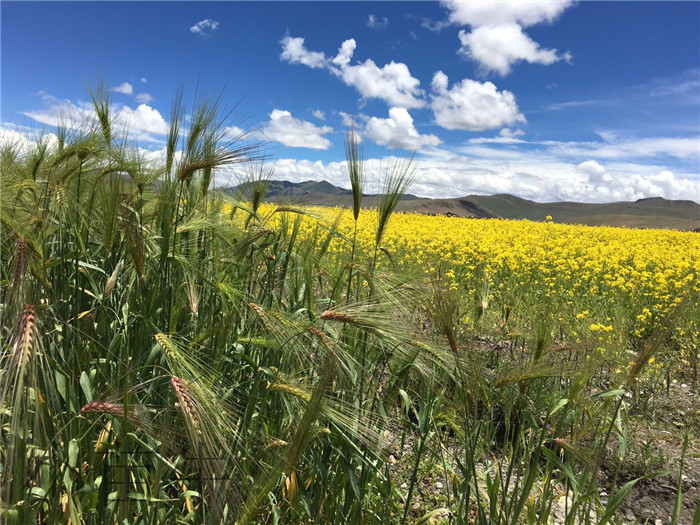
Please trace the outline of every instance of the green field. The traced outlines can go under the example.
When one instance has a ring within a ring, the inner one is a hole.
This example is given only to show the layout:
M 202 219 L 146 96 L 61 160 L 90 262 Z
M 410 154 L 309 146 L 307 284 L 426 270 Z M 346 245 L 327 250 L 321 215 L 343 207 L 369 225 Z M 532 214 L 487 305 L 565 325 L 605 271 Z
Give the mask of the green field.
M 260 150 L 243 142 L 227 143 L 216 104 L 201 100 L 184 130 L 185 107 L 175 103 L 163 160 L 147 161 L 134 144 L 114 133 L 108 99 L 100 90 L 92 94 L 99 123 L 76 132 L 60 129 L 56 144 L 40 139 L 30 149 L 2 149 L 2 363 L 0 386 L 0 509 L 3 523 L 90 523 L 389 523 L 627 523 L 625 499 L 653 478 L 672 488 L 654 501 L 677 524 L 700 520 L 699 486 L 683 480 L 697 477 L 700 421 L 697 411 L 698 317 L 697 235 L 677 232 L 634 232 L 639 246 L 615 229 L 586 229 L 593 250 L 554 256 L 584 234 L 563 225 L 476 221 L 396 214 L 412 179 L 409 160 L 390 165 L 372 211 L 362 200 L 365 177 L 353 134 L 347 144 L 352 207 L 343 213 L 263 203 L 270 174 L 257 157 Z M 247 168 L 250 178 L 243 198 L 231 197 L 210 186 L 216 170 L 233 164 Z M 611 268 L 613 256 L 631 243 L 638 249 L 614 267 L 639 269 L 622 286 Z M 439 227 L 464 232 L 448 250 L 431 236 Z M 669 398 L 683 410 L 682 416 L 669 407 Z M 571 264 L 563 273 L 557 261 Z M 683 246 L 684 256 L 669 255 Z

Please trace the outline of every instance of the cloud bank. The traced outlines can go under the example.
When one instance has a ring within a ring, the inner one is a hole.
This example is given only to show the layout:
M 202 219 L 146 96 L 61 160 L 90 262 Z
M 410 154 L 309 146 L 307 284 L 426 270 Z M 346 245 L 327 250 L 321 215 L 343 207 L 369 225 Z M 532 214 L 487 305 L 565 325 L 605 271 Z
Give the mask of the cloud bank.
M 561 53 L 555 49 L 543 49 L 524 32 L 523 28 L 542 23 L 552 23 L 558 19 L 564 11 L 574 4 L 573 0 L 551 0 L 539 2 L 526 2 L 515 0 L 493 1 L 476 1 L 442 0 L 442 4 L 449 12 L 449 21 L 453 24 L 471 27 L 471 31 L 461 30 L 458 35 L 460 43 L 459 53 L 477 62 L 483 73 L 494 72 L 503 76 L 509 74 L 514 64 L 522 61 L 534 64 L 549 65 L 561 60 L 571 61 L 572 57 L 568 52 Z
M 261 134 L 263 138 L 272 141 L 281 143 L 286 146 L 291 147 L 307 148 L 321 150 L 327 149 L 331 146 L 331 142 L 323 136 L 334 131 L 330 126 L 325 126 L 319 127 L 311 122 L 296 118 L 288 111 L 278 109 L 274 109 L 270 114 L 270 120 L 262 127 Z

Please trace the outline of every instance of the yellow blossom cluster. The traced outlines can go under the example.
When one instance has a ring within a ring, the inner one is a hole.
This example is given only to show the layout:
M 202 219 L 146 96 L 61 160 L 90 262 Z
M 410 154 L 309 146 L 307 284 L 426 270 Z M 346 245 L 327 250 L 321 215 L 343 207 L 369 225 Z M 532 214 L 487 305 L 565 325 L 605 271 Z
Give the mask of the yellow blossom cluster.
M 329 246 L 327 253 L 338 261 L 347 256 L 351 239 L 356 238 L 356 253 L 367 258 L 376 257 L 376 266 L 433 278 L 438 275 L 467 300 L 472 297 L 482 310 L 508 311 L 512 319 L 520 310 L 522 318 L 538 306 L 545 306 L 574 341 L 589 340 L 594 348 L 614 348 L 621 354 L 630 338 L 642 339 L 649 336 L 656 322 L 668 315 L 681 304 L 697 312 L 700 298 L 700 236 L 696 233 L 667 230 L 615 228 L 557 224 L 548 219 L 544 222 L 463 218 L 403 213 L 393 214 L 380 245 L 376 246 L 377 213 L 364 210 L 360 213 L 356 235 L 352 211 L 335 208 L 312 208 L 308 212 L 333 224 L 340 234 Z M 697 331 L 700 321 L 691 319 L 691 326 L 682 326 L 683 330 Z M 315 229 L 314 221 L 305 221 L 304 229 Z M 464 311 L 473 318 L 475 312 Z

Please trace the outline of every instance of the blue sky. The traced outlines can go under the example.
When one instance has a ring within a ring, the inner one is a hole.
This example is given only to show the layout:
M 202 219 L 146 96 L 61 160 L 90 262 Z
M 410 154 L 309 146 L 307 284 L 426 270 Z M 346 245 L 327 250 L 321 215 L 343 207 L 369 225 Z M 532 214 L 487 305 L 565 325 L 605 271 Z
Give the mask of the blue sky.
M 379 180 L 381 167 L 404 150 L 416 150 L 414 194 L 436 197 L 506 193 L 541 201 L 568 200 L 602 202 L 659 196 L 700 201 L 700 2 L 451 1 L 433 2 L 1 2 L 1 142 L 29 143 L 39 130 L 50 134 L 59 117 L 76 124 L 90 118 L 86 85 L 96 86 L 100 77 L 111 90 L 117 123 L 127 127 L 149 159 L 161 156 L 172 99 L 180 86 L 189 109 L 197 96 L 222 96 L 222 106 L 234 110 L 229 124 L 232 137 L 241 129 L 251 131 L 249 140 L 264 142 L 277 178 L 292 180 L 324 179 L 347 187 L 343 141 L 352 117 L 360 131 L 371 180 Z M 227 168 L 217 175 L 217 184 L 235 183 L 242 173 Z

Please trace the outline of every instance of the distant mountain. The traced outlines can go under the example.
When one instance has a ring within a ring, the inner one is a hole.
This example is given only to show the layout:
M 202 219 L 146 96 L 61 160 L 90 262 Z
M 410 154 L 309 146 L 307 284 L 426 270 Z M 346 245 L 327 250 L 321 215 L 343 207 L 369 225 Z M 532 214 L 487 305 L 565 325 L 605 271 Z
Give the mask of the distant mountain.
M 489 196 L 472 195 L 450 199 L 440 199 L 420 198 L 413 195 L 406 195 L 399 204 L 397 210 L 435 215 L 481 218 L 524 219 L 542 222 L 550 214 L 556 222 L 573 224 L 621 226 L 640 228 L 662 228 L 700 231 L 700 204 L 687 200 L 668 200 L 660 197 L 641 199 L 634 202 L 618 202 L 597 204 L 569 202 L 540 203 L 506 194 Z M 265 200 L 303 205 L 316 205 L 349 207 L 352 203 L 352 190 L 340 188 L 326 181 L 308 181 L 300 183 L 285 181 L 269 181 Z M 250 182 L 224 189 L 225 193 L 245 195 L 250 191 Z M 375 207 L 380 195 L 364 195 L 363 207 Z

